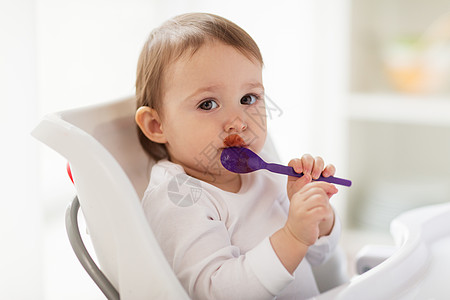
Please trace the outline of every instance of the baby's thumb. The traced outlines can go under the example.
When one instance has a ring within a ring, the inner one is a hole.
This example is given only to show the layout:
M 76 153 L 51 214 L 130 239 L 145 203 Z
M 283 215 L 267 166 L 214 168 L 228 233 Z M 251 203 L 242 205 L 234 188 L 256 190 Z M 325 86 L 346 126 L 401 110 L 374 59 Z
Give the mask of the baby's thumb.
M 301 187 L 302 187 L 307 184 L 311 182 L 312 181 L 312 177 L 311 174 L 304 174 L 304 175 L 296 180 L 296 184 L 301 185 Z
M 311 174 L 305 174 L 300 177 L 292 176 L 288 176 L 288 180 L 291 182 L 299 183 L 303 183 L 303 185 L 304 185 L 312 181 L 312 179 Z
M 301 190 L 304 186 L 310 182 L 311 182 L 312 178 L 310 174 L 306 174 L 301 177 L 297 177 L 289 176 L 288 181 L 287 187 L 288 195 L 289 199 L 291 199 L 292 195 Z

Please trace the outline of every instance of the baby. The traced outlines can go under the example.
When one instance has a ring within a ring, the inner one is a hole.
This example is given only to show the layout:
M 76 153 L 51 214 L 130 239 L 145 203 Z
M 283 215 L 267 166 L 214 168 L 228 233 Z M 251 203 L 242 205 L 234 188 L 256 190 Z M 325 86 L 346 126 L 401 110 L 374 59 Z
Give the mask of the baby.
M 220 165 L 220 155 L 223 148 L 236 145 L 249 148 L 257 154 L 262 151 L 267 136 L 266 119 L 262 73 L 263 61 L 258 46 L 244 30 L 226 19 L 211 14 L 193 13 L 175 17 L 154 30 L 145 45 L 139 58 L 136 87 L 137 105 L 136 119 L 141 144 L 153 159 L 157 161 L 152 170 L 150 181 L 142 202 L 148 221 L 169 263 L 191 298 L 201 299 L 297 299 L 313 297 L 319 293 L 310 265 L 320 264 L 331 254 L 337 244 L 341 227 L 329 202 L 330 197 L 338 191 L 331 183 L 315 181 L 320 175 L 327 177 L 335 174 L 334 165 L 324 165 L 323 159 L 305 155 L 288 163 L 296 172 L 305 174 L 301 178 L 289 177 L 286 184 L 286 177 L 263 171 L 241 175 L 229 172 Z

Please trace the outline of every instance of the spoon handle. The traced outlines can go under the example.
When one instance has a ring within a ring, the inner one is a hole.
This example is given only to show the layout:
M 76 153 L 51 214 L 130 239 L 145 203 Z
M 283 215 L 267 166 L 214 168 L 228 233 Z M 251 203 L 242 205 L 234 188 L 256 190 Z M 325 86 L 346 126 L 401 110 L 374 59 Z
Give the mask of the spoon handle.
M 275 173 L 287 175 L 291 176 L 300 177 L 304 175 L 301 173 L 296 173 L 292 167 L 288 166 L 286 166 L 274 163 L 267 163 L 265 167 L 268 170 Z
M 304 173 L 296 173 L 292 167 L 277 164 L 273 163 L 267 163 L 265 167 L 268 170 L 275 173 L 281 174 L 298 177 L 302 177 Z M 314 179 L 314 181 L 323 181 L 331 183 L 345 186 L 350 187 L 352 183 L 350 180 L 345 179 L 332 176 L 326 177 L 321 176 L 317 179 Z

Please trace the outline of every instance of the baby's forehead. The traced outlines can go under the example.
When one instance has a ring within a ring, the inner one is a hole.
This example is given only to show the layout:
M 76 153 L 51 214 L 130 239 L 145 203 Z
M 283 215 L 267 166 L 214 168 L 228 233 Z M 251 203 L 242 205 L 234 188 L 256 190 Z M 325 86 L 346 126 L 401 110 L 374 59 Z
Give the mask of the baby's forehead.
M 182 80 L 194 80 L 197 78 L 211 79 L 212 82 L 216 78 L 220 78 L 228 74 L 234 77 L 229 80 L 238 80 L 242 77 L 247 77 L 246 74 L 252 74 L 256 78 L 252 81 L 258 81 L 257 79 L 262 77 L 262 66 L 259 62 L 252 58 L 243 54 L 240 50 L 232 46 L 221 43 L 214 43 L 208 42 L 194 51 L 192 49 L 171 62 L 165 69 L 165 79 L 170 80 L 176 75 L 184 74 Z
M 262 62 L 252 55 L 251 51 L 243 47 L 225 43 L 225 42 L 213 37 L 209 39 L 204 39 L 202 42 L 189 44 L 183 44 L 176 46 L 176 49 L 171 50 L 172 54 L 167 67 L 174 64 L 178 62 L 186 62 L 190 61 L 195 58 L 197 59 L 201 59 L 204 52 L 205 48 L 227 48 L 232 49 L 245 57 L 253 63 L 258 64 L 262 66 Z

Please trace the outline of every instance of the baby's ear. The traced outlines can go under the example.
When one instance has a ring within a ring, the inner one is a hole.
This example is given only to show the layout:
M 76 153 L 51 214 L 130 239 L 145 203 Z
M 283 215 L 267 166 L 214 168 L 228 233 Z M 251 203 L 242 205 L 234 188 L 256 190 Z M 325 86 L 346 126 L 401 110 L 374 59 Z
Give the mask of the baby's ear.
M 163 144 L 167 142 L 162 129 L 162 124 L 159 115 L 156 110 L 147 106 L 141 106 L 136 112 L 135 116 L 135 120 L 141 130 L 147 138 L 154 142 Z

